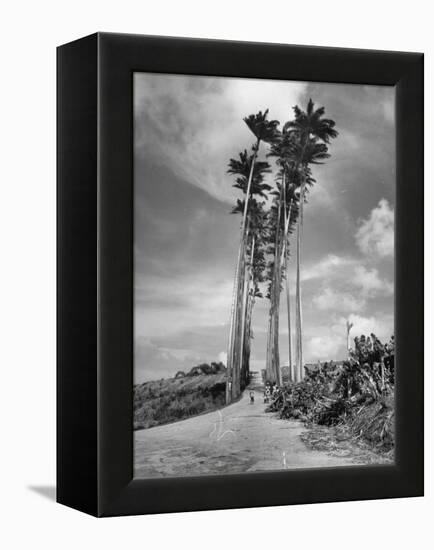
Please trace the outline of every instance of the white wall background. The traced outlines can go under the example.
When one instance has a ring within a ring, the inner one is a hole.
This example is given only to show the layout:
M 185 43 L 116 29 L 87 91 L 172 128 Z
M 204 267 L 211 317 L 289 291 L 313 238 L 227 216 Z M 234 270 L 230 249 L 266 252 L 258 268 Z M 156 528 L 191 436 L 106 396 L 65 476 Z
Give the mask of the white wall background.
M 106 31 L 367 48 L 418 51 L 426 53 L 426 183 L 427 238 L 426 281 L 433 280 L 433 257 L 428 242 L 434 238 L 431 212 L 433 207 L 432 168 L 433 19 L 429 3 L 420 0 L 387 2 L 365 0 L 361 2 L 327 1 L 294 2 L 278 0 L 273 2 L 222 0 L 213 2 L 185 0 L 149 2 L 143 1 L 25 1 L 4 3 L 1 11 L 0 190 L 0 281 L 0 369 L 0 480 L 0 545 L 4 548 L 90 548 L 97 544 L 104 548 L 216 548 L 242 546 L 249 549 L 274 547 L 340 549 L 429 547 L 433 540 L 432 451 L 432 373 L 433 291 L 429 282 L 426 289 L 427 380 L 427 498 L 347 503 L 97 520 L 59 505 L 31 487 L 53 494 L 55 475 L 55 46 L 96 31 Z

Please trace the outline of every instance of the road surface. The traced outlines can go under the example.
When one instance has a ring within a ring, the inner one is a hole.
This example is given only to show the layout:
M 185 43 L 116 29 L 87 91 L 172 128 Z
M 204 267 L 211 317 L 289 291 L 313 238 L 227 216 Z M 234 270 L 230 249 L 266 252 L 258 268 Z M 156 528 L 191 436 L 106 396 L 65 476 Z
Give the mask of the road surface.
M 249 391 L 245 391 L 240 400 L 222 409 L 174 423 L 136 431 L 134 432 L 135 467 L 134 478 L 208 475 L 318 467 L 329 467 L 355 465 L 351 457 L 331 456 L 325 452 L 309 449 L 299 437 L 306 429 L 300 421 L 278 419 L 275 414 L 265 412 L 261 387 L 254 381 L 250 388 L 255 392 L 255 403 L 250 404 Z

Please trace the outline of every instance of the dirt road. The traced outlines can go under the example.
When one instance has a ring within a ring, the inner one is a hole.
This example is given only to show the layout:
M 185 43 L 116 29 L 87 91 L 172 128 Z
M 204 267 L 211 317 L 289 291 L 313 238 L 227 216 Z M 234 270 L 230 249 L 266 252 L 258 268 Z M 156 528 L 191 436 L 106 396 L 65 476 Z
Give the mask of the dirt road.
M 271 413 L 264 413 L 265 407 L 259 385 L 252 385 L 256 395 L 254 404 L 250 404 L 249 391 L 245 391 L 241 400 L 220 410 L 171 424 L 135 431 L 135 476 L 140 478 L 193 475 L 205 475 L 291 469 L 297 468 L 342 466 L 354 464 L 351 457 L 331 456 L 325 452 L 311 450 L 300 440 L 300 435 L 306 428 L 299 422 L 279 419 Z

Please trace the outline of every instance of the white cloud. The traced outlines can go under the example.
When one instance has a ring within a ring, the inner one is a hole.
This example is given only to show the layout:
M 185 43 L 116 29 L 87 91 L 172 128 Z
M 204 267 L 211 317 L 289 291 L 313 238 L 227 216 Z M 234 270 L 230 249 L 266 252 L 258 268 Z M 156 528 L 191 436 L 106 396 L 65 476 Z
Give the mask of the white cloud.
M 351 335 L 353 336 L 369 335 L 373 333 L 379 338 L 384 341 L 388 341 L 390 337 L 394 334 L 394 324 L 393 315 L 389 314 L 385 316 L 371 317 L 365 317 L 355 314 L 349 315 L 349 321 L 354 324 L 351 330 Z M 342 324 L 347 321 L 341 317 L 340 321 Z
M 329 255 L 321 260 L 315 265 L 310 266 L 306 278 L 310 280 L 319 279 L 321 287 L 312 297 L 312 305 L 320 311 L 340 312 L 347 315 L 365 310 L 369 301 L 372 307 L 372 300 L 393 295 L 394 285 L 388 280 L 380 276 L 378 269 L 366 267 L 363 260 Z
M 352 281 L 360 290 L 362 294 L 367 297 L 374 297 L 382 294 L 385 295 L 389 295 L 393 294 L 393 284 L 387 280 L 380 278 L 378 271 L 376 268 L 369 269 L 361 265 L 355 267 Z
M 308 334 L 306 339 L 305 348 L 305 361 L 310 362 L 336 360 L 343 360 L 346 356 L 346 325 L 347 319 L 354 325 L 350 332 L 351 337 L 374 334 L 384 342 L 389 340 L 390 336 L 394 334 L 393 314 L 389 314 L 376 317 L 366 317 L 356 314 L 351 314 L 347 317 L 335 317 L 328 325 L 319 325 L 314 328 L 314 334 Z
M 367 219 L 359 221 L 359 226 L 355 236 L 356 242 L 361 251 L 365 254 L 371 256 L 377 256 L 381 258 L 393 257 L 394 251 L 394 210 L 386 199 L 381 199 L 377 207 L 372 210 L 370 215 Z
M 332 276 L 336 276 L 354 266 L 356 262 L 356 260 L 350 257 L 340 256 L 333 254 L 329 254 L 317 262 L 303 268 L 301 275 L 302 282 L 315 279 L 324 279 Z
M 314 296 L 313 301 L 314 305 L 321 310 L 328 310 L 346 312 L 358 311 L 364 309 L 366 301 L 363 297 L 354 295 L 347 292 L 340 292 L 337 290 L 329 288 L 325 288 L 321 293 Z
M 333 337 L 327 336 L 315 336 L 308 340 L 306 348 L 306 354 L 307 362 L 314 362 L 320 360 L 320 361 L 337 360 L 342 359 L 342 354 L 341 350 L 343 346 L 339 339 L 333 335 Z
M 255 139 L 243 121 L 244 116 L 269 108 L 269 118 L 284 121 L 288 120 L 293 105 L 299 102 L 300 95 L 306 88 L 306 84 L 299 82 L 188 76 L 135 73 L 134 81 L 135 131 L 135 149 L 137 154 L 150 156 L 161 165 L 167 165 L 187 181 L 201 188 L 220 200 L 231 203 L 237 194 L 232 187 L 233 180 L 226 172 L 229 159 L 245 148 L 250 148 Z
M 321 286 L 312 299 L 313 305 L 321 310 L 340 311 L 349 313 L 365 309 L 367 300 L 381 296 L 389 296 L 393 294 L 393 284 L 386 279 L 381 277 L 377 268 L 370 268 L 365 266 L 366 261 L 348 256 L 341 256 L 329 254 L 316 263 L 309 266 L 302 273 L 302 281 L 320 281 Z
M 227 352 L 223 351 L 221 352 L 220 352 L 218 356 L 218 360 L 226 365 L 227 361 Z

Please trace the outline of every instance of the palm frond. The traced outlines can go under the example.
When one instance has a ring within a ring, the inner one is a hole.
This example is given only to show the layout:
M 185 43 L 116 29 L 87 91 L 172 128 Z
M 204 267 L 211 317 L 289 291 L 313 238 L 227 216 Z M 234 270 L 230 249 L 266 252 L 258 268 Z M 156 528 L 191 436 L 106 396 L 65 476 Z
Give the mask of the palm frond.
M 252 133 L 254 134 L 258 141 L 264 141 L 270 143 L 278 139 L 279 133 L 278 129 L 279 121 L 275 120 L 267 121 L 268 112 L 268 108 L 263 114 L 261 110 L 256 114 L 252 114 L 248 116 L 243 119 L 246 124 Z

